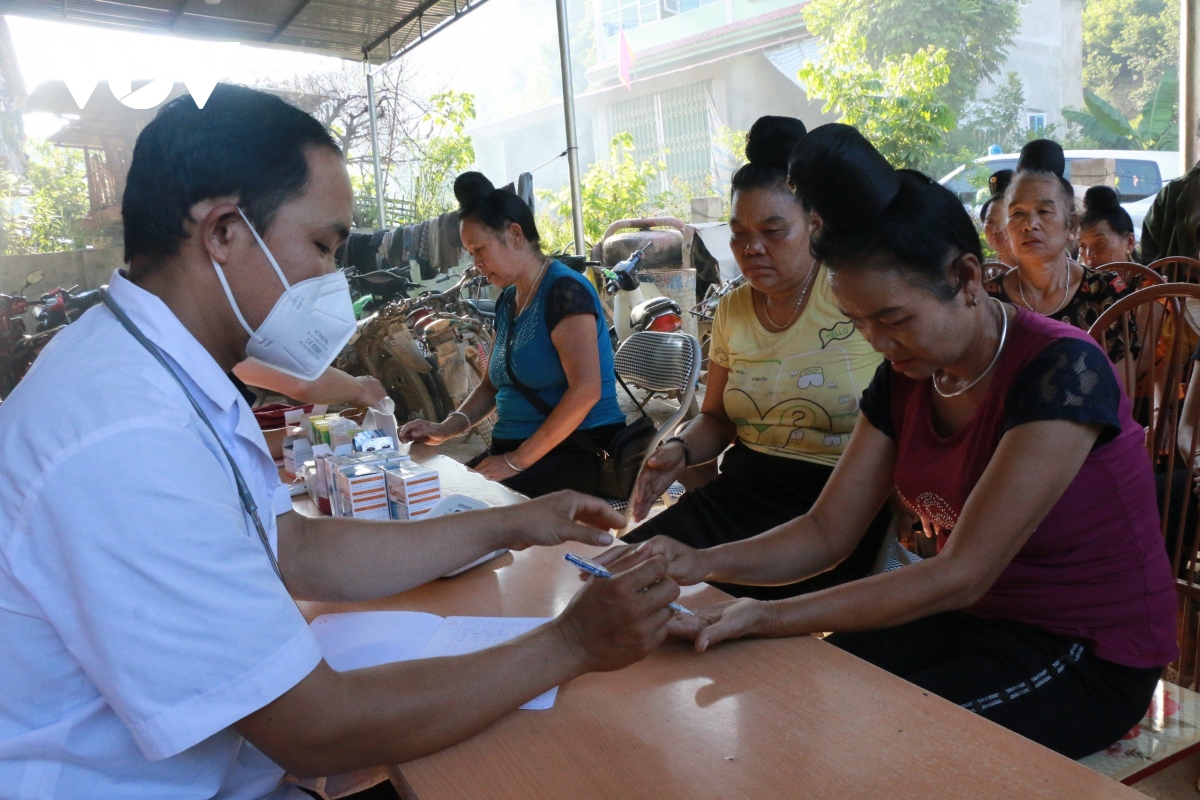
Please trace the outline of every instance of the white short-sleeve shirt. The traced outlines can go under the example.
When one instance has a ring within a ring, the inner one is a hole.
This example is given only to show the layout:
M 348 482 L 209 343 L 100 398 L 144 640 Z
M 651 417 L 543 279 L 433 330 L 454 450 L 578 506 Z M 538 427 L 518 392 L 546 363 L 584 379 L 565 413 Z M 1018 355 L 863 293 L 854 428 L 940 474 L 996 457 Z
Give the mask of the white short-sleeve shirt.
M 230 725 L 280 696 L 311 672 L 322 657 L 304 619 L 276 575 L 236 491 L 232 470 L 177 383 L 102 304 L 56 335 L 15 392 L 0 405 L 0 797 L 14 800 L 176 798 L 304 798 L 298 790 L 280 783 L 284 771 L 238 735 Z M 245 476 L 273 546 L 276 534 L 275 516 L 292 508 L 251 411 L 219 366 L 160 300 L 114 273 L 110 295 L 181 374 Z

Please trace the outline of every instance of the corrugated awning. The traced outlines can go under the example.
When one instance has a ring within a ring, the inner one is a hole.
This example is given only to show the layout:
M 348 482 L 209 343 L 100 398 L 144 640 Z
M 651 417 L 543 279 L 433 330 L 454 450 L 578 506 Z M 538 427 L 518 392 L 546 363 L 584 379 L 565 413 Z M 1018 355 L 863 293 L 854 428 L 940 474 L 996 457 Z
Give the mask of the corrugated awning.
M 301 50 L 361 61 L 366 57 L 376 65 L 390 60 L 486 0 L 221 0 L 214 4 L 201 0 L 0 0 L 0 13 L 129 30 Z

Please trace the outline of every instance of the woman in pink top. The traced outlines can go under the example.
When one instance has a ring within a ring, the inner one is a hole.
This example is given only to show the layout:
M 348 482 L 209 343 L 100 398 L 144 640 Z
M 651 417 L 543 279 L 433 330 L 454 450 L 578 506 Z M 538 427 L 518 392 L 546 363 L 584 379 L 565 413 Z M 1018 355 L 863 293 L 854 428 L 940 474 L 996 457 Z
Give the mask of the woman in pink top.
M 803 203 L 816 212 L 822 226 L 813 243 L 814 255 L 829 267 L 838 304 L 885 359 L 862 399 L 860 418 L 844 454 L 811 512 L 753 538 L 698 551 L 666 537 L 606 554 L 606 562 L 666 554 L 672 577 L 682 584 L 716 581 L 766 586 L 790 583 L 829 570 L 849 554 L 894 487 L 939 546 L 937 558 L 793 599 L 764 602 L 745 598 L 699 610 L 697 618 L 675 618 L 674 632 L 694 638 L 699 651 L 727 638 L 835 632 L 827 641 L 1069 757 L 1079 758 L 1119 740 L 1144 714 L 1163 666 L 1175 659 L 1175 592 L 1158 526 L 1153 476 L 1138 427 L 1106 354 L 1081 331 L 988 297 L 982 283 L 980 242 L 971 221 L 954 194 L 919 172 L 893 169 L 856 130 L 836 123 L 811 131 L 793 153 L 789 177 Z

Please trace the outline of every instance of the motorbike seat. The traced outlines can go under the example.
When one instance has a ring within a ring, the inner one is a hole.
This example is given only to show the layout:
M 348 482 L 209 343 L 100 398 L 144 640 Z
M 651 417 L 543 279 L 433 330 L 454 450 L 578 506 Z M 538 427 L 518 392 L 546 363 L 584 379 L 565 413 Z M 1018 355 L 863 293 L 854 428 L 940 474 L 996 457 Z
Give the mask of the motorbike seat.
M 661 296 L 644 301 L 633 308 L 630 314 L 630 325 L 635 330 L 643 330 L 647 324 L 665 313 L 673 313 L 678 316 L 682 316 L 682 310 L 678 303 L 669 297 Z
M 76 309 L 87 309 L 101 300 L 100 295 L 98 290 L 88 290 L 68 296 L 66 303 L 69 308 Z
M 468 299 L 464 302 L 478 313 L 486 315 L 495 315 L 495 300 L 489 299 Z
M 411 284 L 404 276 L 385 270 L 380 270 L 350 277 L 350 281 L 359 292 L 385 296 L 399 293 L 405 291 Z

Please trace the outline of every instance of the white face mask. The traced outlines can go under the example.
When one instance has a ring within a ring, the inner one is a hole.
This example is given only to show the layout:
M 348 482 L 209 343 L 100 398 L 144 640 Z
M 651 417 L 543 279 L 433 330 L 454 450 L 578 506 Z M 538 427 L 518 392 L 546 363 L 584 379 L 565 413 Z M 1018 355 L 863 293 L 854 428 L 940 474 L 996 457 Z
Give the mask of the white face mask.
M 239 212 L 284 286 L 284 291 L 258 329 L 251 329 L 238 307 L 221 267 L 216 261 L 212 262 L 234 313 L 250 337 L 247 347 L 247 357 L 301 380 L 314 381 L 329 367 L 356 330 L 356 321 L 349 286 L 344 274 L 338 271 L 290 285 L 272 253 L 239 207 Z

